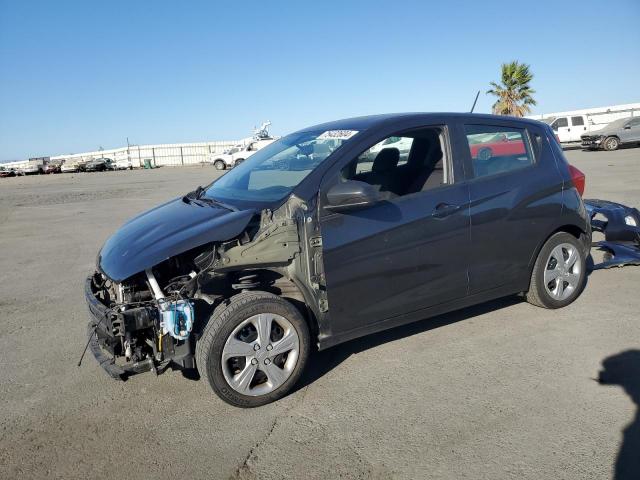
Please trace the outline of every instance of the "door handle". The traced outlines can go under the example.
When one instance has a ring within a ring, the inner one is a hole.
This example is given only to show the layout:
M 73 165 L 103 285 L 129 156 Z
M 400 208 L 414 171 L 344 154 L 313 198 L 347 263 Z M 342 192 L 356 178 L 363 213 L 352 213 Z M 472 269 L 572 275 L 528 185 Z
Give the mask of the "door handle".
M 459 205 L 454 205 L 446 203 L 442 203 L 438 205 L 435 208 L 432 213 L 432 217 L 437 218 L 443 218 L 448 216 L 460 210 L 461 206 Z

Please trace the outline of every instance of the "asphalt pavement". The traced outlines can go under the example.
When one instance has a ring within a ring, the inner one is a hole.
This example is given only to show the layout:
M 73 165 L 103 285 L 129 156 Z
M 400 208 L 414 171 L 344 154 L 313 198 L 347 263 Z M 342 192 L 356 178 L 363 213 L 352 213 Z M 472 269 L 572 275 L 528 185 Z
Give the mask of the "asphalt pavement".
M 616 463 L 625 462 L 624 452 L 640 451 L 638 406 L 640 339 L 640 266 L 592 272 L 584 294 L 570 307 L 555 311 L 536 308 L 514 296 L 356 340 L 315 355 L 297 391 L 274 404 L 250 410 L 236 409 L 219 400 L 203 381 L 192 380 L 173 370 L 158 377 L 146 373 L 120 383 L 109 378 L 89 355 L 80 369 L 76 365 L 85 341 L 86 313 L 82 282 L 93 269 L 100 245 L 127 219 L 141 211 L 208 182 L 219 174 L 212 167 L 164 168 L 153 170 L 68 174 L 0 179 L 0 478 L 261 478 L 536 479 L 612 479 Z M 567 151 L 568 159 L 587 174 L 586 198 L 602 198 L 640 207 L 640 148 L 609 152 Z M 596 381 L 606 359 L 611 380 L 606 386 Z

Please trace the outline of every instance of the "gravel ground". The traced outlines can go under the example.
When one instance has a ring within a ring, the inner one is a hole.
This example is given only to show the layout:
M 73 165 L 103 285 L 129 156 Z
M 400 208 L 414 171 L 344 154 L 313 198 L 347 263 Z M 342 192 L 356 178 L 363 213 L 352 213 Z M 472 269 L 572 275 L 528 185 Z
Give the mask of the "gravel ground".
M 309 478 L 584 479 L 612 477 L 624 430 L 632 422 L 638 407 L 620 386 L 603 386 L 595 381 L 603 359 L 640 347 L 640 266 L 594 272 L 581 299 L 561 311 L 542 310 L 511 297 L 347 343 L 316 355 L 298 391 L 277 403 L 252 410 L 235 409 L 219 400 L 202 381 L 189 380 L 176 371 L 157 377 L 147 373 L 119 383 L 107 377 L 89 355 L 80 369 L 75 366 L 85 341 L 86 317 L 82 285 L 103 242 L 117 227 L 134 214 L 209 181 L 218 174 L 212 167 L 189 168 L 0 179 L 0 404 L 0 478 L 240 478 Z M 607 153 L 571 151 L 566 155 L 587 174 L 587 198 L 605 198 L 640 207 L 640 148 Z M 640 427 L 638 418 L 627 434 L 627 449 Z

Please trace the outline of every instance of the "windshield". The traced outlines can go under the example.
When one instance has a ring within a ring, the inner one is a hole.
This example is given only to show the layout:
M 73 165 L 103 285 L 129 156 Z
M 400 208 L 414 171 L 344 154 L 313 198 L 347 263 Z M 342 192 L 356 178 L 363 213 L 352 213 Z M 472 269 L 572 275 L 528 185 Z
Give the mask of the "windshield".
M 269 202 L 280 200 L 289 194 L 305 177 L 338 148 L 355 135 L 358 131 L 346 130 L 295 132 L 258 151 L 212 184 L 203 195 L 212 198 L 231 202 L 235 200 Z

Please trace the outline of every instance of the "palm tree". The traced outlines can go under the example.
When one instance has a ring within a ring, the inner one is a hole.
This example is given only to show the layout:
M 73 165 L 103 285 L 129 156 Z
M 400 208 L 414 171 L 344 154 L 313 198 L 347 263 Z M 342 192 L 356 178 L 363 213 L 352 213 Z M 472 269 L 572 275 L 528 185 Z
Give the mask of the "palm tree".
M 501 85 L 494 82 L 489 83 L 492 88 L 485 93 L 495 95 L 497 99 L 493 106 L 493 113 L 500 115 L 508 115 L 521 117 L 530 112 L 530 105 L 537 105 L 531 94 L 536 92 L 529 86 L 529 82 L 533 79 L 533 74 L 529 71 L 529 65 L 514 60 L 501 66 Z

